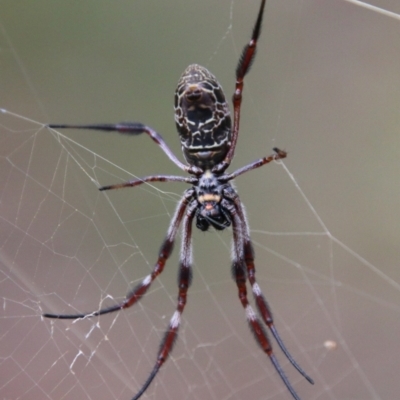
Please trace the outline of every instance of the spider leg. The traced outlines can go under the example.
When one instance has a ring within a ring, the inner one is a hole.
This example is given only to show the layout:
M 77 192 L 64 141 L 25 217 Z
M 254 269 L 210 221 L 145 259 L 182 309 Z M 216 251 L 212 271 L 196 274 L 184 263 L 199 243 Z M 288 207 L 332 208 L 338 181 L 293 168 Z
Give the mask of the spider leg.
M 287 157 L 287 153 L 286 152 L 277 148 L 274 148 L 275 153 L 267 157 L 264 157 L 253 162 L 237 170 L 230 174 L 223 175 L 217 179 L 221 182 L 224 183 L 236 178 L 236 177 L 254 169 L 258 168 L 273 161 L 279 160 Z
M 256 22 L 254 26 L 250 42 L 245 46 L 236 69 L 236 80 L 235 91 L 233 97 L 233 125 L 231 142 L 231 146 L 224 160 L 213 168 L 213 172 L 217 173 L 225 171 L 230 164 L 233 158 L 239 132 L 240 116 L 244 78 L 249 71 L 255 56 L 257 43 L 261 32 L 261 27 L 263 16 L 266 0 L 262 0 Z
M 105 131 L 115 131 L 123 134 L 134 135 L 145 133 L 157 144 L 158 144 L 171 161 L 180 168 L 185 171 L 190 172 L 194 171 L 193 167 L 188 166 L 182 163 L 175 155 L 166 143 L 162 136 L 152 128 L 141 123 L 132 122 L 132 123 L 104 124 L 77 125 L 63 124 L 48 124 L 47 127 L 54 129 L 81 129 Z
M 293 366 L 306 380 L 312 384 L 314 384 L 314 380 L 304 371 L 289 352 L 283 342 L 274 324 L 272 314 L 268 304 L 256 280 L 252 245 L 250 241 L 245 240 L 244 249 L 246 264 L 248 273 L 248 277 L 257 306 L 259 312 L 263 320 L 270 330 L 282 351 Z
M 237 285 L 239 298 L 245 311 L 250 328 L 257 342 L 270 359 L 276 371 L 295 400 L 300 400 L 300 399 L 280 365 L 273 351 L 271 343 L 264 328 L 263 327 L 260 320 L 249 303 L 247 296 L 246 281 L 246 277 L 245 256 L 243 250 L 243 243 L 245 235 L 243 230 L 245 229 L 234 205 L 224 198 L 221 203 L 224 208 L 228 211 L 232 219 L 233 243 L 233 252 L 232 273 Z
M 240 222 L 239 226 L 240 226 L 242 236 L 243 252 L 244 261 L 246 265 L 248 277 L 258 310 L 264 322 L 269 328 L 282 351 L 293 366 L 306 380 L 312 384 L 314 384 L 314 382 L 299 365 L 294 359 L 285 346 L 274 324 L 272 314 L 265 298 L 256 280 L 255 273 L 254 252 L 249 233 L 249 230 L 244 210 L 238 195 L 233 189 L 226 189 L 223 194 L 234 202 L 234 206 L 237 217 Z M 235 224 L 233 224 L 233 228 L 235 229 Z
M 178 279 L 179 290 L 177 307 L 169 323 L 169 326 L 161 343 L 156 362 L 149 376 L 137 394 L 133 398 L 132 400 L 137 400 L 146 390 L 157 374 L 160 368 L 164 363 L 172 350 L 173 346 L 178 334 L 181 318 L 187 299 L 187 292 L 191 282 L 192 272 L 191 268 L 192 262 L 192 223 L 198 204 L 194 199 L 188 208 L 184 219 L 182 231 L 183 235 Z
M 172 252 L 175 238 L 180 224 L 184 215 L 186 208 L 193 196 L 194 190 L 191 188 L 184 192 L 184 194 L 178 205 L 163 243 L 160 249 L 158 258 L 152 272 L 142 280 L 142 282 L 131 291 L 121 303 L 99 310 L 93 312 L 77 314 L 56 314 L 46 313 L 42 317 L 60 319 L 76 319 L 88 317 L 92 317 L 106 314 L 130 307 L 140 300 L 157 276 L 162 273 L 166 262 Z
M 155 175 L 151 176 L 147 176 L 139 179 L 126 182 L 122 183 L 104 186 L 100 187 L 99 190 L 102 191 L 108 190 L 117 189 L 128 187 L 134 187 L 142 184 L 148 182 L 183 182 L 191 184 L 197 183 L 198 179 L 194 177 L 187 177 L 167 175 Z

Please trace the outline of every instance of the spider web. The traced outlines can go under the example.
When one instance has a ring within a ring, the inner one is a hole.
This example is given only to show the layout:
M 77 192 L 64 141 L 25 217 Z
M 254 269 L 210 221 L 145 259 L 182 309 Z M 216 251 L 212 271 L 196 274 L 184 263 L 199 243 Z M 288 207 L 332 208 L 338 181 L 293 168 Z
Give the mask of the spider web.
M 217 76 L 229 97 L 233 89 L 234 69 L 241 49 L 247 40 L 260 2 L 156 0 L 129 2 L 55 2 L 39 1 L 1 2 L 0 31 L 1 94 L 0 107 L 0 263 L 2 306 L 0 344 L 0 386 L 3 399 L 130 399 L 145 380 L 155 360 L 160 339 L 175 308 L 178 244 L 163 273 L 138 306 L 120 313 L 81 321 L 53 321 L 41 319 L 42 312 L 70 313 L 94 310 L 119 300 L 151 270 L 184 184 L 144 185 L 134 189 L 100 193 L 96 187 L 154 173 L 177 174 L 177 169 L 147 137 L 130 138 L 97 132 L 47 130 L 44 123 L 143 121 L 161 132 L 177 155 L 180 151 L 172 115 L 172 98 L 179 75 L 190 62 L 203 64 Z M 399 152 L 398 137 L 400 93 L 400 9 L 397 0 L 362 2 L 352 1 L 270 0 L 267 4 L 264 27 L 256 62 L 246 80 L 240 138 L 231 171 L 270 152 L 275 145 L 290 152 L 284 163 L 270 165 L 240 177 L 235 183 L 247 210 L 256 253 L 258 281 L 273 309 L 277 328 L 294 357 L 315 380 L 315 386 L 307 385 L 276 348 L 277 355 L 301 399 L 396 399 L 400 391 L 398 337 L 400 329 L 399 206 Z M 194 277 L 175 349 L 143 398 L 160 399 L 289 399 L 288 393 L 268 360 L 251 338 L 230 272 L 230 231 L 203 233 L 194 230 Z

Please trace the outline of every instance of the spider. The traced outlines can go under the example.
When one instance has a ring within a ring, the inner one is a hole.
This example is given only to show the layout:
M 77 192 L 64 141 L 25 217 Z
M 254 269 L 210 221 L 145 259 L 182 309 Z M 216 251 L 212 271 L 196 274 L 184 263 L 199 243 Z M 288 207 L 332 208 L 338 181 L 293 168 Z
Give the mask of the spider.
M 100 191 L 129 187 L 134 187 L 147 182 L 183 182 L 191 185 L 190 189 L 185 190 L 173 216 L 166 236 L 161 246 L 156 263 L 151 273 L 142 280 L 140 284 L 127 294 L 122 302 L 113 306 L 88 313 L 69 315 L 44 313 L 45 318 L 68 319 L 76 319 L 99 316 L 131 307 L 143 297 L 154 280 L 163 270 L 166 262 L 172 252 L 174 243 L 179 227 L 182 223 L 182 239 L 178 279 L 179 291 L 176 309 L 162 340 L 154 367 L 145 382 L 132 400 L 137 400 L 146 391 L 171 352 L 177 336 L 191 281 L 192 249 L 192 223 L 195 218 L 197 228 L 206 232 L 211 226 L 217 230 L 223 230 L 232 224 L 233 240 L 232 274 L 237 286 L 239 299 L 245 311 L 248 322 L 256 341 L 268 356 L 287 389 L 296 400 L 301 400 L 286 376 L 275 355 L 263 324 L 267 326 L 284 354 L 297 371 L 313 385 L 312 380 L 297 363 L 286 348 L 275 327 L 269 306 L 256 280 L 254 260 L 254 253 L 244 209 L 237 193 L 229 182 L 240 175 L 269 163 L 286 157 L 286 152 L 274 147 L 274 155 L 261 158 L 229 174 L 225 173 L 233 158 L 239 132 L 239 125 L 244 79 L 254 59 L 266 1 L 262 0 L 250 41 L 244 48 L 236 69 L 236 83 L 233 98 L 233 128 L 231 121 L 230 111 L 222 88 L 214 76 L 204 67 L 194 64 L 187 67 L 180 78 L 175 94 L 175 120 L 181 143 L 184 157 L 188 164 L 181 163 L 170 149 L 160 134 L 148 126 L 140 123 L 99 124 L 87 125 L 49 124 L 49 128 L 57 129 L 61 128 L 112 131 L 130 135 L 147 134 L 164 152 L 175 165 L 191 175 L 187 177 L 167 175 L 146 176 L 140 179 L 118 184 L 100 187 Z M 247 295 L 246 278 L 249 281 L 258 311 L 259 317 L 249 303 Z

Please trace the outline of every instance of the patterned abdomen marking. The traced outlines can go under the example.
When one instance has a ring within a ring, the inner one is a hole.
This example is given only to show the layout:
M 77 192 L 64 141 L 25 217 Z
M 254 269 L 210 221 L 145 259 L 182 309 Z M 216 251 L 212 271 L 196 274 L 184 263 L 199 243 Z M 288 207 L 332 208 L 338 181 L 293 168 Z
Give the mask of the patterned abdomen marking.
M 196 64 L 193 64 L 186 68 L 179 81 L 175 94 L 175 120 L 185 158 L 189 164 L 197 166 L 203 169 L 210 169 L 223 160 L 231 144 L 231 121 L 230 112 L 222 88 L 214 76 L 205 68 Z

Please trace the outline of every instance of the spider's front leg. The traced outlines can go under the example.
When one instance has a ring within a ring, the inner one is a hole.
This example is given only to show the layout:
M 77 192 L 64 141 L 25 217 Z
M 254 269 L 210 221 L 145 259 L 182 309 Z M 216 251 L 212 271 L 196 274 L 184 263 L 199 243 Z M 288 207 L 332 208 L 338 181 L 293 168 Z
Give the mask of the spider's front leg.
M 194 189 L 190 188 L 185 191 L 183 196 L 178 205 L 163 243 L 160 249 L 158 258 L 151 274 L 144 278 L 141 283 L 130 292 L 127 295 L 123 302 L 103 309 L 88 313 L 74 314 L 58 314 L 46 313 L 42 317 L 58 319 L 75 319 L 98 316 L 121 310 L 130 307 L 136 303 L 141 299 L 157 276 L 162 273 L 166 262 L 172 252 L 175 239 L 180 224 L 184 216 L 186 208 L 191 201 L 194 195 Z
M 178 334 L 181 318 L 187 299 L 187 292 L 191 282 L 192 274 L 191 265 L 192 267 L 192 222 L 198 207 L 198 203 L 197 200 L 193 200 L 188 207 L 185 218 L 184 219 L 182 231 L 182 243 L 178 279 L 179 292 L 178 297 L 177 307 L 169 323 L 169 326 L 161 343 L 156 362 L 149 376 L 137 394 L 134 396 L 132 400 L 137 400 L 147 389 L 157 374 L 160 368 L 164 363 L 172 350 L 173 346 Z
M 314 384 L 313 379 L 302 369 L 289 352 L 283 342 L 275 326 L 270 308 L 262 292 L 260 287 L 256 281 L 254 258 L 254 252 L 249 233 L 248 226 L 242 205 L 238 196 L 236 194 L 235 204 L 238 215 L 243 227 L 243 231 L 244 237 L 243 241 L 244 259 L 246 265 L 248 277 L 256 303 L 259 312 L 264 322 L 269 328 L 278 344 L 281 349 L 290 362 L 295 368 L 306 380 L 312 384 Z
M 272 315 L 265 299 L 255 279 L 254 254 L 249 235 L 248 227 L 242 206 L 239 197 L 232 187 L 228 186 L 224 191 L 224 198 L 221 204 L 229 214 L 232 220 L 233 242 L 233 253 L 232 272 L 238 288 L 239 298 L 246 312 L 247 319 L 251 330 L 256 340 L 263 350 L 269 357 L 280 377 L 295 400 L 301 400 L 289 381 L 278 361 L 273 351 L 271 343 L 259 319 L 248 301 L 246 285 L 246 272 L 248 276 L 259 312 L 264 322 L 268 327 L 277 341 L 280 347 L 290 362 L 309 382 L 313 384 L 313 380 L 309 377 L 295 361 L 285 346 L 276 329 L 273 322 Z
M 224 196 L 232 201 L 234 205 L 234 213 L 237 217 L 238 224 L 242 227 L 240 229 L 242 240 L 242 244 L 243 248 L 242 252 L 243 256 L 243 260 L 246 266 L 248 278 L 250 283 L 256 304 L 259 312 L 265 324 L 267 325 L 281 349 L 290 362 L 304 378 L 308 380 L 312 384 L 314 384 L 313 379 L 306 374 L 304 370 L 300 367 L 291 355 L 284 344 L 275 326 L 270 308 L 262 292 L 260 287 L 256 281 L 254 257 L 254 252 L 250 237 L 249 229 L 243 206 L 238 195 L 232 187 L 227 187 L 224 191 Z

